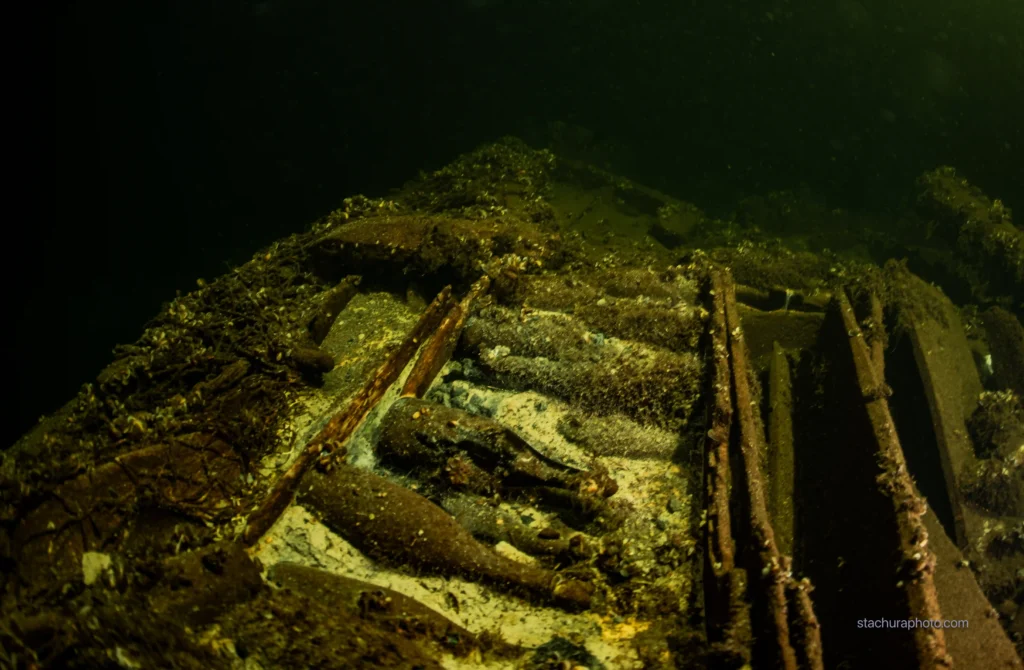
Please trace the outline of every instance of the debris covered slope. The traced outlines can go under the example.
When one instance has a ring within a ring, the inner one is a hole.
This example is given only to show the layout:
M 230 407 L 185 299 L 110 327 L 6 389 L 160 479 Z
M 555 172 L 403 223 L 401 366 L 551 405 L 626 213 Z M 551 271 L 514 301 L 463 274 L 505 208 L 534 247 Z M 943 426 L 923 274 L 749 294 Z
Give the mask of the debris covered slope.
M 786 193 L 744 201 L 729 219 L 714 219 L 692 204 L 508 138 L 482 147 L 378 200 L 354 195 L 307 231 L 276 242 L 240 267 L 168 303 L 80 394 L 3 454 L 0 472 L 3 661 L 53 667 L 647 668 L 838 667 L 880 657 L 908 667 L 976 666 L 979 647 L 1006 667 L 1021 667 L 1010 641 L 1021 591 L 1019 407 L 1019 234 L 1006 213 L 943 170 L 924 176 L 919 212 L 895 226 L 872 226 L 838 209 L 826 213 L 852 253 L 815 248 L 823 210 Z M 847 611 L 871 606 L 882 616 L 978 613 L 970 632 L 907 632 L 858 638 Z M 901 263 L 869 257 L 915 227 L 942 232 L 916 250 L 964 285 L 962 308 L 918 276 L 915 255 Z M 998 598 L 1001 617 L 981 618 Z M 962 380 L 954 394 L 936 381 Z

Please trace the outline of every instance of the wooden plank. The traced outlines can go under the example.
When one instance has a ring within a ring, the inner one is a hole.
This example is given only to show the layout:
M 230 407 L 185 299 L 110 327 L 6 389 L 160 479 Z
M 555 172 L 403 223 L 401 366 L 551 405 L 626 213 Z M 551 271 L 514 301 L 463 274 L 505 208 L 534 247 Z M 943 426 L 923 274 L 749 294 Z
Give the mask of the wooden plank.
M 793 396 L 789 360 L 783 348 L 776 342 L 773 349 L 769 374 L 769 447 L 767 458 L 770 485 L 769 505 L 779 551 L 790 556 L 793 550 L 794 528 L 794 504 L 795 464 L 793 422 Z

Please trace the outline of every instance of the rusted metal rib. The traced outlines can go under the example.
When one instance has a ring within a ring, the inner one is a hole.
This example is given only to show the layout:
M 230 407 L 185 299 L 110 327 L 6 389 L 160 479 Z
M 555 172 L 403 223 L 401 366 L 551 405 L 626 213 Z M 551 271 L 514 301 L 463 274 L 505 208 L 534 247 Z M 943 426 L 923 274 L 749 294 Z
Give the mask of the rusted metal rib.
M 708 283 L 711 312 L 711 360 L 712 370 L 709 409 L 709 427 L 705 441 L 705 478 L 707 489 L 707 516 L 705 530 L 705 598 L 709 631 L 712 637 L 749 660 L 751 639 L 749 606 L 746 602 L 746 576 L 735 567 L 735 552 L 729 506 L 731 491 L 731 477 L 728 452 L 733 417 L 731 380 L 724 301 L 723 281 L 718 271 L 712 271 Z
M 292 501 L 299 482 L 310 466 L 323 452 L 330 452 L 345 442 L 398 377 L 419 348 L 426 336 L 438 326 L 445 309 L 451 301 L 451 286 L 444 288 L 422 314 L 413 329 L 401 344 L 377 370 L 362 389 L 342 411 L 338 412 L 310 442 L 292 465 L 278 480 L 259 508 L 251 513 L 241 537 L 242 542 L 250 546 L 266 533 Z
M 757 549 L 751 553 L 752 565 L 760 575 L 758 592 L 766 599 L 769 614 L 767 623 L 771 626 L 780 666 L 787 669 L 797 669 L 797 659 L 790 638 L 785 589 L 789 577 L 777 548 L 773 531 L 768 517 L 765 496 L 765 484 L 759 463 L 765 448 L 760 423 L 755 416 L 756 400 L 751 392 L 746 348 L 736 304 L 735 291 L 731 278 L 723 277 L 720 285 L 723 292 L 733 387 L 739 431 L 739 446 L 747 498 L 751 539 Z
M 721 566 L 717 572 L 726 573 L 735 566 L 734 548 L 730 518 L 729 501 L 731 482 L 728 452 L 733 415 L 731 399 L 732 386 L 730 372 L 723 292 L 721 288 L 721 280 L 717 272 L 713 275 L 711 295 L 714 307 L 711 319 L 713 376 L 712 389 L 713 397 L 711 423 L 706 442 L 709 496 L 711 502 L 709 506 L 708 525 L 713 541 L 715 562 Z
M 820 635 L 820 624 L 814 612 L 810 594 L 813 590 L 810 580 L 806 578 L 799 581 L 789 578 L 787 586 L 788 603 L 791 629 L 790 636 L 797 655 L 798 664 L 801 668 L 824 669 L 823 652 Z M 784 557 L 787 573 L 790 573 L 790 558 Z
M 892 503 L 899 535 L 900 553 L 899 577 L 908 600 L 910 616 L 920 619 L 941 619 L 941 613 L 933 576 L 937 559 L 928 546 L 928 534 L 922 518 L 926 511 L 926 504 L 915 492 L 907 470 L 905 460 L 888 406 L 886 390 L 845 291 L 838 291 L 836 298 L 846 331 L 861 393 L 877 443 L 883 473 L 878 476 L 881 491 Z M 914 640 L 920 669 L 951 668 L 952 660 L 947 652 L 944 635 L 940 628 L 914 628 Z

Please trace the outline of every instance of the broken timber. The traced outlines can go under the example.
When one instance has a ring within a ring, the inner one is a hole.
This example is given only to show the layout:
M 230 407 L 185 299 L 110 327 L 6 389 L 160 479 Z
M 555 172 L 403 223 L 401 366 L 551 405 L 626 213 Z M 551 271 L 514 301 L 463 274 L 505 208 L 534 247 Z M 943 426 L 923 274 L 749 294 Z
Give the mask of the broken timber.
M 445 287 L 428 307 L 403 343 L 381 366 L 345 410 L 334 416 L 301 453 L 299 457 L 278 481 L 262 505 L 252 514 L 242 536 L 242 541 L 251 547 L 269 529 L 292 500 L 299 482 L 312 464 L 324 453 L 330 453 L 342 446 L 398 377 L 417 351 L 427 334 L 436 328 L 413 367 L 402 390 L 402 396 L 422 396 L 451 356 L 474 301 L 488 289 L 491 280 L 485 275 L 475 283 L 462 301 L 451 306 L 442 320 L 441 313 L 451 302 L 451 286 Z
M 265 534 L 291 502 L 298 484 L 312 463 L 318 459 L 322 452 L 331 452 L 334 448 L 343 444 L 397 378 L 419 348 L 424 339 L 440 322 L 442 313 L 451 300 L 451 286 L 444 288 L 422 314 L 413 329 L 403 342 L 379 368 L 344 410 L 335 415 L 321 431 L 314 437 L 292 465 L 279 479 L 260 507 L 251 514 L 241 537 L 244 544 L 251 546 Z

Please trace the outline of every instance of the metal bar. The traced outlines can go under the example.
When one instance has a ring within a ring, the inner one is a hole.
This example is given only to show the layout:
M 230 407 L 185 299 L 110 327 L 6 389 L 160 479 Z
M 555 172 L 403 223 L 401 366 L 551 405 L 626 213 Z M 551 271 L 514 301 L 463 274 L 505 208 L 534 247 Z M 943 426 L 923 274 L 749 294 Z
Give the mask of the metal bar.
M 933 579 L 936 557 L 928 546 L 928 534 L 922 518 L 927 508 L 925 503 L 916 493 L 906 467 L 904 456 L 888 406 L 887 389 L 879 375 L 845 291 L 837 293 L 838 306 L 846 331 L 860 390 L 877 443 L 882 472 L 878 477 L 880 489 L 892 504 L 899 535 L 899 576 L 912 616 L 921 619 L 941 619 L 941 612 Z M 947 652 L 943 632 L 937 628 L 915 628 L 914 639 L 920 669 L 949 668 L 953 663 Z
M 711 309 L 710 341 L 712 375 L 710 393 L 708 430 L 705 440 L 705 478 L 707 489 L 707 517 L 705 521 L 705 606 L 710 635 L 750 662 L 751 631 L 749 606 L 746 600 L 746 574 L 735 567 L 735 548 L 729 507 L 732 485 L 729 458 L 729 447 L 733 417 L 732 394 L 724 300 L 724 283 L 719 271 L 711 271 L 707 291 Z
M 790 641 L 785 588 L 789 578 L 776 545 L 775 536 L 768 517 L 765 496 L 765 482 L 759 466 L 761 456 L 765 451 L 764 438 L 760 422 L 755 414 L 757 402 L 751 390 L 746 348 L 736 303 L 735 289 L 730 277 L 724 281 L 724 300 L 737 422 L 739 427 L 739 444 L 747 497 L 751 540 L 757 549 L 749 554 L 759 579 L 759 590 L 766 599 L 769 617 L 766 623 L 773 628 L 770 634 L 774 637 L 779 663 L 783 668 L 796 670 L 797 666 L 796 654 Z

